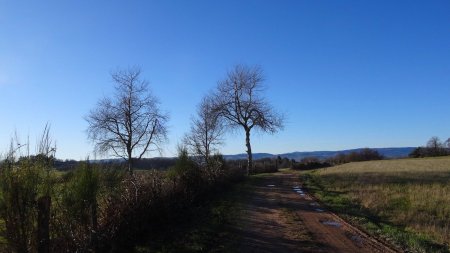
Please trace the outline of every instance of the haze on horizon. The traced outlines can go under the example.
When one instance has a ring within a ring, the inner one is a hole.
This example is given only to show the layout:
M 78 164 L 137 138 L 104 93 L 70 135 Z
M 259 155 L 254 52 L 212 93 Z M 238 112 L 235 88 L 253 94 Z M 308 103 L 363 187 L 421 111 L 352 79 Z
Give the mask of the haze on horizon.
M 378 1 L 370 2 L 348 1 L 283 1 L 248 1 L 106 1 L 98 2 L 84 1 L 70 2 L 50 1 L 44 2 L 0 1 L 0 105 L 3 110 L 0 128 L 0 154 L 7 150 L 11 138 L 16 131 L 23 141 L 29 135 L 32 146 L 48 122 L 57 145 L 57 158 L 83 159 L 92 154 L 93 146 L 88 140 L 85 131 L 88 125 L 83 118 L 96 104 L 99 99 L 113 91 L 110 72 L 118 68 L 137 65 L 143 69 L 142 77 L 149 81 L 151 89 L 161 102 L 161 108 L 169 113 L 169 140 L 162 155 L 175 156 L 177 145 L 189 127 L 190 118 L 204 94 L 215 87 L 233 65 L 240 63 L 261 65 L 266 77 L 266 94 L 273 106 L 288 115 L 284 131 L 273 135 L 253 135 L 252 146 L 254 153 L 283 153 L 297 151 L 336 150 L 365 147 L 399 147 L 424 145 L 432 135 L 445 139 L 450 138 L 450 26 L 450 1 Z M 226 136 L 226 142 L 222 149 L 223 154 L 236 154 L 245 152 L 244 132 L 238 131 Z

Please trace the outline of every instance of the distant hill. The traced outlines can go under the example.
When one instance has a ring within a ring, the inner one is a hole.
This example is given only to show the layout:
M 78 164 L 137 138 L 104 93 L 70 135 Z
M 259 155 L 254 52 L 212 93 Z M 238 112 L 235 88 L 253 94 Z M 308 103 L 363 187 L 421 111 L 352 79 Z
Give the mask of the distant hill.
M 320 159 L 326 159 L 337 155 L 338 154 L 347 154 L 353 152 L 362 150 L 362 148 L 354 149 L 335 151 L 316 151 L 294 152 L 280 154 L 260 153 L 253 153 L 253 159 L 270 158 L 279 156 L 283 158 L 293 159 L 298 161 L 306 157 L 316 157 Z M 400 147 L 398 148 L 373 148 L 373 150 L 377 150 L 381 154 L 387 158 L 400 158 L 407 157 L 416 147 Z M 224 155 L 225 159 L 232 160 L 246 159 L 248 154 L 242 153 L 243 154 L 229 155 Z

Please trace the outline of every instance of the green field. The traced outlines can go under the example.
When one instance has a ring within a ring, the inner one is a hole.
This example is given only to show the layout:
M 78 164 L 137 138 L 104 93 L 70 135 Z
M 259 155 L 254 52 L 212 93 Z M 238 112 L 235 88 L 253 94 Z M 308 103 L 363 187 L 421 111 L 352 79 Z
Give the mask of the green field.
M 328 206 L 346 218 L 360 225 L 367 230 L 385 238 L 403 248 L 418 252 L 449 252 L 450 236 L 450 156 L 434 158 L 390 160 L 351 163 L 313 171 L 302 174 L 312 192 Z

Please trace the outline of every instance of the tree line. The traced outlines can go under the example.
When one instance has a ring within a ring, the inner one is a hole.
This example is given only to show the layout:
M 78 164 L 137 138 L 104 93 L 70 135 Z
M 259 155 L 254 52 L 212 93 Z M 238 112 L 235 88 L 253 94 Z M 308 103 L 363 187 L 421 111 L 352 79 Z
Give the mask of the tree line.
M 425 146 L 421 147 L 418 147 L 412 151 L 409 155 L 409 157 L 416 158 L 428 157 L 443 156 L 450 155 L 450 139 L 449 137 L 446 141 L 442 142 L 438 137 L 434 136 L 429 139 Z
M 299 162 L 293 161 L 291 167 L 293 169 L 301 170 L 322 168 L 329 167 L 346 163 L 355 162 L 377 160 L 382 160 L 386 158 L 376 150 L 368 148 L 365 148 L 358 151 L 353 151 L 347 154 L 343 153 L 338 154 L 333 157 L 328 158 L 324 160 L 322 160 L 316 157 L 306 157 L 300 160 Z

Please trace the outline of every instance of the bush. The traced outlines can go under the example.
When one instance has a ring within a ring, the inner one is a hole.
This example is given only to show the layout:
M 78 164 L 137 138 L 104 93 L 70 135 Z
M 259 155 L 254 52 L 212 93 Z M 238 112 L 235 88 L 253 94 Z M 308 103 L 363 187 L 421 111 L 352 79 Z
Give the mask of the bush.
M 43 196 L 50 194 L 52 187 L 51 173 L 47 170 L 44 170 L 46 165 L 40 160 L 36 160 L 23 158 L 16 162 L 14 157 L 10 156 L 0 165 L 0 215 L 5 223 L 5 229 L 4 233 L 5 237 L 8 242 L 8 250 L 16 252 L 29 252 L 38 245 L 35 231 L 37 230 L 38 199 Z

